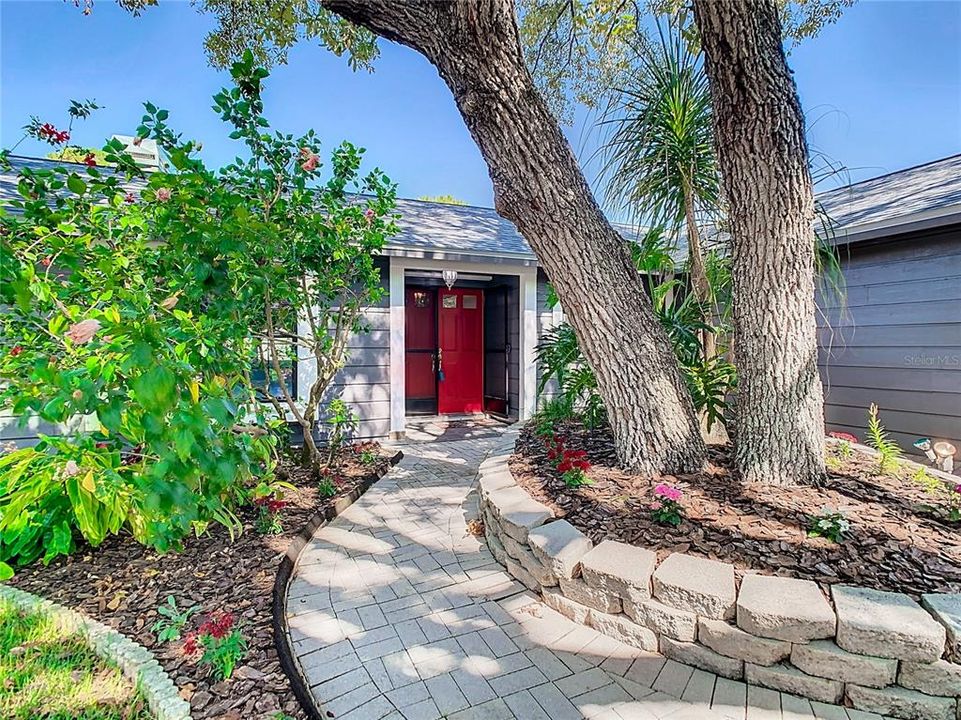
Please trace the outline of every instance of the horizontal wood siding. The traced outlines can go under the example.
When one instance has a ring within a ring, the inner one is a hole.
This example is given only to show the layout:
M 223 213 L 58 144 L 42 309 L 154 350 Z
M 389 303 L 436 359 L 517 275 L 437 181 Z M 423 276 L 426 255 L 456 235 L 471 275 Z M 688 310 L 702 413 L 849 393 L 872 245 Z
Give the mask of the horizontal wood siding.
M 385 438 L 390 432 L 390 379 L 389 375 L 390 359 L 389 258 L 382 258 L 377 261 L 381 276 L 381 282 L 384 292 L 381 301 L 365 310 L 363 321 L 369 331 L 355 334 L 348 341 L 348 357 L 344 367 L 336 376 L 325 398 L 339 397 L 345 401 L 357 417 L 358 421 L 353 435 L 355 439 Z
M 947 440 L 961 448 L 961 226 L 907 236 L 891 242 L 842 249 L 842 264 L 846 285 L 843 299 L 819 297 L 819 364 L 825 387 L 825 418 L 829 430 L 848 431 L 864 439 L 868 405 L 878 403 L 883 424 L 906 451 L 915 452 L 911 444 L 920 436 Z

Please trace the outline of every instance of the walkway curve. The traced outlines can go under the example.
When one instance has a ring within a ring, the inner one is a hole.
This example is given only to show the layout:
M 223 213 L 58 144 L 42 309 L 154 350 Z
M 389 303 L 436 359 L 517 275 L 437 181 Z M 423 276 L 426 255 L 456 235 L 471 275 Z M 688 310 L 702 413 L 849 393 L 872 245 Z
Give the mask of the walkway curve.
M 490 452 L 504 450 L 514 435 L 487 423 L 465 423 L 462 427 L 434 425 L 402 445 L 404 459 L 334 521 L 318 530 L 301 553 L 289 588 L 286 609 L 293 652 L 321 715 L 346 720 L 580 720 L 797 720 L 816 717 L 860 720 L 879 716 L 819 704 L 721 678 L 626 645 L 559 615 L 507 574 L 481 540 L 468 533 L 468 523 L 477 516 L 476 478 L 478 465 Z

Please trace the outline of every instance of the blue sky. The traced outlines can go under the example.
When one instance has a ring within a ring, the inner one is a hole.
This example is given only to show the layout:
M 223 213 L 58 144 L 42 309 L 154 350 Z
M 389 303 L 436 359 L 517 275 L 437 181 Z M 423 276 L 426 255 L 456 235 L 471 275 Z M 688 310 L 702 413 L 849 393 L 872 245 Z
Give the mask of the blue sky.
M 0 145 L 9 147 L 18 140 L 31 113 L 63 126 L 68 99 L 93 98 L 107 107 L 75 128 L 74 141 L 95 146 L 112 133 L 130 134 L 139 123 L 144 99 L 171 110 L 171 122 L 187 136 L 203 140 L 205 160 L 216 166 L 232 158 L 235 148 L 210 108 L 210 96 L 226 83 L 226 76 L 207 65 L 201 44 L 211 22 L 182 1 L 166 0 L 136 19 L 106 0 L 97 0 L 92 16 L 84 16 L 71 2 L 0 0 Z M 812 146 L 848 167 L 850 180 L 862 179 L 961 152 L 961 2 L 912 0 L 898 2 L 863 0 L 819 36 L 794 49 L 790 57 L 808 120 L 815 120 L 809 134 Z M 294 49 L 288 65 L 275 68 L 266 92 L 267 114 L 277 128 L 293 132 L 315 127 L 329 147 L 346 138 L 368 149 L 368 157 L 398 182 L 401 196 L 450 194 L 477 205 L 491 206 L 492 192 L 485 166 L 454 105 L 451 95 L 432 67 L 415 52 L 383 41 L 375 73 L 351 72 L 345 61 L 308 42 Z M 586 158 L 591 152 L 581 115 L 567 131 L 576 150 Z M 44 147 L 24 142 L 17 152 L 42 154 Z

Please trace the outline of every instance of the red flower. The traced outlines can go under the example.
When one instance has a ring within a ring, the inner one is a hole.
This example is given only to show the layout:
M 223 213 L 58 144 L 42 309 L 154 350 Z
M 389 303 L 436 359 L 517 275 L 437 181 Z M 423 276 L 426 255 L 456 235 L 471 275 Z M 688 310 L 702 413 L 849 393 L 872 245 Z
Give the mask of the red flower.
M 44 267 L 48 267 L 50 266 L 52 261 L 49 257 L 45 257 L 40 260 L 40 264 L 44 266 Z
M 574 467 L 584 472 L 585 472 L 591 468 L 591 464 L 586 461 L 582 460 L 573 463 Z
M 22 346 L 18 345 L 9 350 L 12 357 L 16 357 L 20 355 L 23 351 Z
M 82 161 L 85 166 L 90 167 L 96 167 L 97 165 L 96 159 L 94 153 L 88 152 Z
M 285 507 L 287 503 L 284 501 L 277 499 L 269 499 L 267 503 L 267 508 L 270 513 L 277 513 Z
M 566 459 L 559 463 L 557 467 L 558 472 L 563 474 L 573 469 L 571 462 Z
M 830 432 L 829 436 L 836 439 L 846 441 L 850 443 L 858 444 L 858 438 L 850 433 L 842 432 Z
M 191 633 L 187 635 L 183 644 L 183 651 L 186 656 L 195 655 L 200 649 L 198 642 L 196 633 Z
M 132 204 L 136 202 L 136 197 L 134 193 L 132 192 L 128 192 L 125 196 L 124 201 L 129 204 Z

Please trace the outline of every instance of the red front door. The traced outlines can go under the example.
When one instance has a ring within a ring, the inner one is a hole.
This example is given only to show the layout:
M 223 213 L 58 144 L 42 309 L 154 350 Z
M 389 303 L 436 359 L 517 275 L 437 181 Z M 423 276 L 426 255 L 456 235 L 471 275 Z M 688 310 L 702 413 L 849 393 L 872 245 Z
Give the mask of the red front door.
M 483 342 L 483 290 L 440 288 L 437 293 L 439 369 L 438 384 L 438 414 L 478 413 L 483 411 L 483 373 L 484 365 Z

